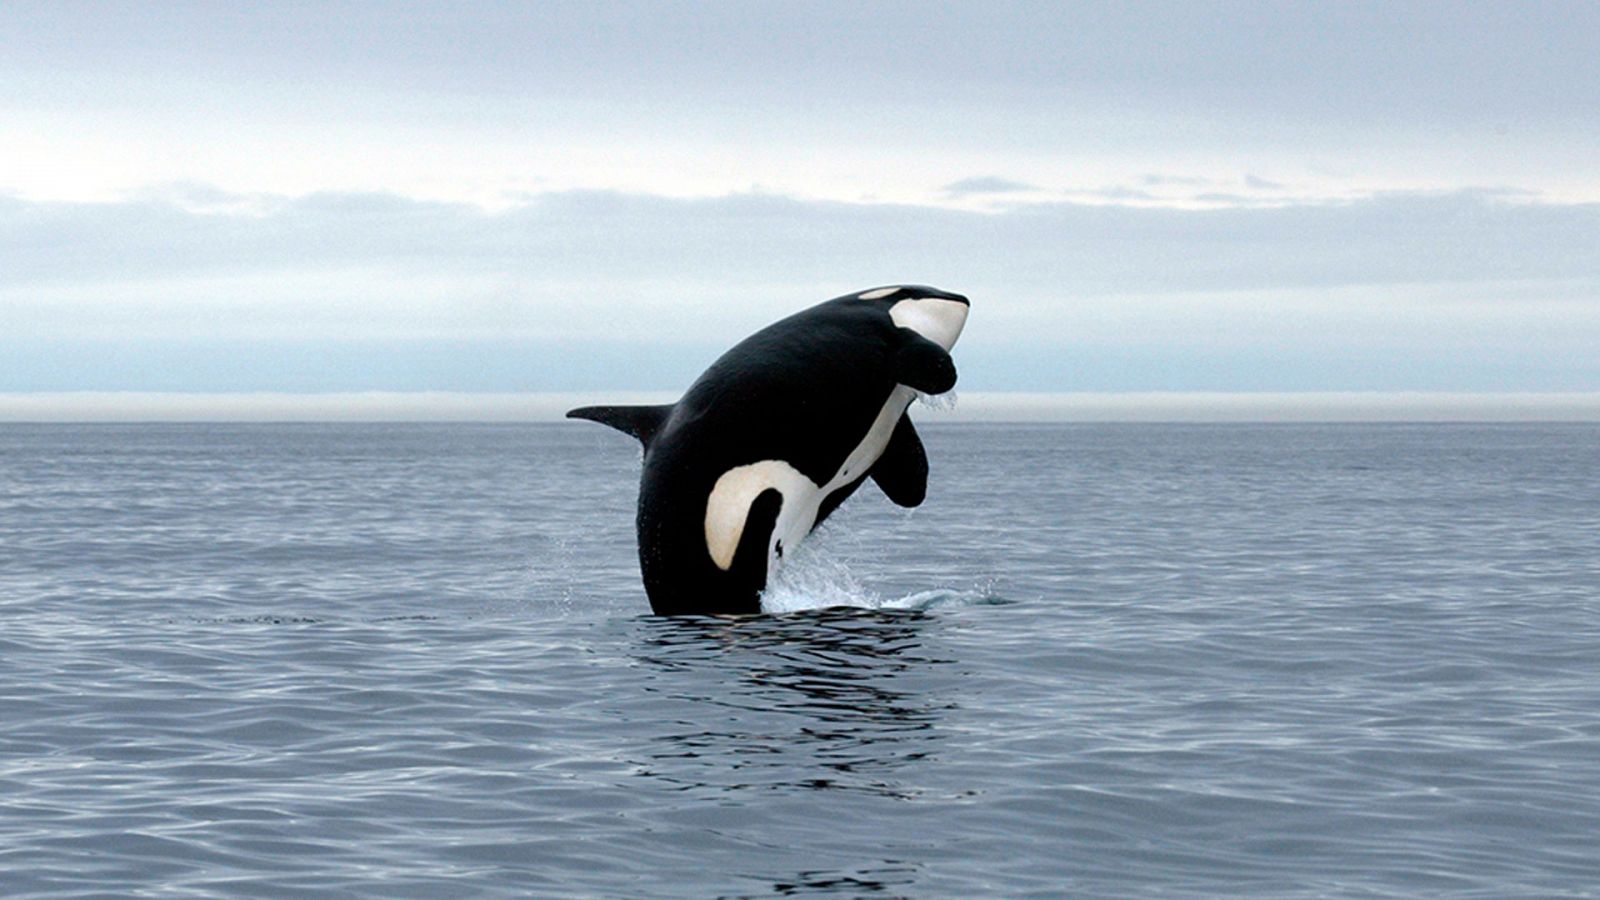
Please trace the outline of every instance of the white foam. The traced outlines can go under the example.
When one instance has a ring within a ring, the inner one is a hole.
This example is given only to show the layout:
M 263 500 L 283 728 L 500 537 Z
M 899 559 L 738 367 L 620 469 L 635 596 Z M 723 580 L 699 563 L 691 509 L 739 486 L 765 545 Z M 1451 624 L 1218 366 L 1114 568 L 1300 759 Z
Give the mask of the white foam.
M 940 412 L 952 412 L 956 410 L 958 403 L 958 397 L 955 389 L 944 393 L 935 395 L 918 392 L 916 398 L 919 405 Z
M 779 613 L 834 607 L 880 608 L 883 600 L 859 582 L 844 563 L 819 546 L 816 534 L 791 555 L 779 569 L 762 595 L 761 604 L 764 612 Z
M 988 585 L 968 589 L 938 588 L 919 591 L 900 597 L 885 598 L 861 583 L 845 563 L 827 550 L 825 541 L 819 541 L 814 538 L 787 560 L 762 596 L 762 612 L 773 614 L 842 607 L 866 609 L 917 610 L 998 604 L 1007 602 L 993 594 Z

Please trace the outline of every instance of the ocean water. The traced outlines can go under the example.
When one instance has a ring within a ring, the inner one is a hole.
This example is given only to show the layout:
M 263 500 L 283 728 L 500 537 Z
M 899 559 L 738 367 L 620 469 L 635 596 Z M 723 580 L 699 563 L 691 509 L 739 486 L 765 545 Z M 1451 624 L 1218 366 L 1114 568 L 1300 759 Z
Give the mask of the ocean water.
M 763 896 L 796 894 L 1182 896 L 1594 896 L 1600 888 L 1600 429 L 1592 426 L 922 426 L 933 470 L 926 506 L 903 512 L 866 486 L 799 555 L 770 600 L 782 613 L 744 619 L 651 617 L 639 584 L 631 529 L 639 453 L 627 438 L 584 423 L 519 426 L 238 425 L 0 426 L 0 896 Z

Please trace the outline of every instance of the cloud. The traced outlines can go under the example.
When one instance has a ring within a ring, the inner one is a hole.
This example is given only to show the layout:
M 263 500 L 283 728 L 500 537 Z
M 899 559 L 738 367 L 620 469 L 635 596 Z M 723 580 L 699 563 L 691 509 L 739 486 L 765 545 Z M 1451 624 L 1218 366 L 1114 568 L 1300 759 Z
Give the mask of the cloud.
M 1162 198 L 1148 191 L 1123 185 L 1115 185 L 1110 187 L 1087 189 L 1075 189 L 1064 191 L 1064 195 L 1070 198 L 1120 202 L 1135 202 L 1144 201 L 1159 202 Z
M 735 287 L 793 285 L 800 291 L 924 275 L 1000 283 L 1061 296 L 1376 284 L 1594 278 L 1600 275 L 1600 205 L 1509 202 L 1495 192 L 1389 193 L 1349 202 L 1201 210 L 1112 204 L 1036 203 L 992 213 L 889 204 L 847 204 L 756 193 L 689 199 L 606 192 L 540 194 L 504 212 L 376 194 L 322 194 L 257 204 L 252 212 L 195 211 L 169 201 L 76 204 L 0 199 L 1 290 L 44 292 L 181 280 L 375 273 L 391 277 L 512 281 L 540 285 Z M 418 286 L 419 295 L 445 289 L 431 281 Z
M 2 32 L 26 37 L 7 45 L 7 80 L 27 87 L 52 72 L 50 90 L 62 91 L 138 75 L 124 90 L 138 92 L 167 77 L 211 86 L 222 72 L 243 85 L 284 85 L 303 95 L 331 82 L 357 93 L 381 88 L 396 96 L 580 98 L 585 100 L 695 96 L 789 104 L 814 91 L 848 86 L 871 102 L 904 99 L 907 83 L 936 104 L 976 105 L 1027 96 L 1035 106 L 1085 105 L 1100 96 L 1112 107 L 1199 105 L 1352 120 L 1411 116 L 1525 123 L 1571 117 L 1572 110 L 1600 107 L 1600 80 L 1591 38 L 1600 13 L 1587 3 L 1549 3 L 1529 6 L 1279 4 L 1269 11 L 1215 4 L 1064 5 L 1046 2 L 939 6 L 903 3 L 773 6 L 755 16 L 738 4 L 557 2 L 476 10 L 468 17 L 448 3 L 412 3 L 400 8 L 360 3 L 268 4 L 224 15 L 208 3 L 161 4 L 7 4 Z M 156 51 L 183 45 L 183 55 Z
M 993 176 L 979 176 L 964 179 L 945 185 L 942 191 L 948 196 L 963 196 L 983 194 L 1030 192 L 1039 190 L 1034 185 Z
M 1190 196 L 1189 199 L 1195 202 L 1222 206 L 1239 207 L 1262 206 L 1267 205 L 1272 202 L 1257 196 L 1228 192 L 1202 192 Z
M 1141 176 L 1140 180 L 1144 185 L 1162 187 L 1169 186 L 1192 187 L 1203 187 L 1215 184 L 1213 179 L 1199 176 L 1158 173 L 1151 173 Z
M 105 198 L 152 181 L 204 180 L 248 193 L 367 189 L 485 201 L 532 186 L 709 195 L 756 182 L 804 196 L 933 202 L 955 173 L 998 171 L 1020 184 L 1058 185 L 1068 172 L 1090 184 L 1137 183 L 1141 173 L 1177 172 L 1237 184 L 1242 169 L 1330 195 L 1331 171 L 1352 173 L 1357 189 L 1452 186 L 1471 180 L 1521 184 L 1573 198 L 1600 199 L 1595 131 L 1581 111 L 1600 107 L 1600 57 L 1592 45 L 1600 10 L 1595 4 L 1275 4 L 1264 10 L 1233 4 L 1066 4 L 1025 1 L 1005 4 L 806 4 L 784 5 L 553 2 L 477 9 L 470 16 L 447 4 L 263 4 L 228 13 L 205 3 L 0 3 L 0 186 L 42 197 Z
M 503 211 L 366 193 L 266 199 L 192 190 L 182 196 L 91 205 L 0 200 L 0 389 L 74 389 L 92 372 L 94 388 L 182 389 L 186 379 L 258 389 L 585 389 L 628 374 L 650 388 L 681 386 L 719 348 L 792 310 L 867 285 L 915 280 L 961 290 L 975 298 L 974 319 L 961 347 L 981 386 L 1047 389 L 1594 389 L 1600 382 L 1600 244 L 1600 204 L 1549 204 L 1482 192 L 1384 194 L 1344 203 L 1198 209 L 1041 202 L 989 213 L 916 206 L 822 202 L 758 193 L 694 199 L 602 192 L 547 193 Z M 643 347 L 656 365 L 632 365 Z
M 0 385 L 197 385 L 527 388 L 597 385 L 612 369 L 661 387 L 694 374 L 704 354 L 795 308 L 866 285 L 920 280 L 967 291 L 978 304 L 962 350 L 980 384 L 1056 387 L 1587 387 L 1597 378 L 1600 213 L 1597 147 L 1589 110 L 1600 106 L 1595 4 L 1143 4 L 803 4 L 761 6 L 680 2 L 553 2 L 462 10 L 440 2 L 268 4 L 223 13 L 212 3 L 0 3 L 0 195 L 0 225 Z M 754 183 L 771 193 L 727 193 Z
M 1251 174 L 1245 174 L 1244 181 L 1246 187 L 1256 190 L 1276 191 L 1285 189 L 1286 185 L 1279 182 L 1273 181 Z

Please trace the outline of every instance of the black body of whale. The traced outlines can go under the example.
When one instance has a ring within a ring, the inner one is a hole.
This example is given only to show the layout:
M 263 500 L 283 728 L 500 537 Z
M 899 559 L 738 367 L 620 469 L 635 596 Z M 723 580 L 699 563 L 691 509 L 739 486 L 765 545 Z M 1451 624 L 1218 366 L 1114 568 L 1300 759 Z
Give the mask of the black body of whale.
M 699 377 L 677 403 L 664 406 L 602 406 L 574 409 L 566 415 L 609 425 L 636 437 L 645 445 L 636 525 L 641 573 L 653 611 L 659 614 L 744 614 L 760 612 L 760 596 L 781 559 L 870 476 L 897 505 L 917 506 L 925 496 L 928 467 L 923 445 L 904 410 L 919 392 L 937 395 L 952 388 L 957 377 L 949 351 L 966 320 L 967 298 L 920 285 L 865 290 L 825 302 L 765 327 L 730 349 Z

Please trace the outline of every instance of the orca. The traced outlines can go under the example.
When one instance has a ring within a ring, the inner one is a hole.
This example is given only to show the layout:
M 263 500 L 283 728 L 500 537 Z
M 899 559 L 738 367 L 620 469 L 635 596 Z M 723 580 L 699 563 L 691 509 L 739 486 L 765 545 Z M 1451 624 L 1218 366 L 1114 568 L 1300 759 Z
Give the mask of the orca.
M 971 307 L 966 297 L 925 286 L 898 284 L 847 294 L 791 315 L 751 335 L 718 358 L 674 404 L 655 406 L 591 406 L 570 410 L 566 416 L 605 424 L 639 439 L 644 449 L 636 524 L 641 575 L 653 611 L 659 615 L 760 613 L 760 596 L 784 557 L 869 477 L 895 504 L 915 508 L 925 498 L 928 469 L 926 452 L 905 410 L 918 393 L 940 394 L 952 389 L 958 377 L 950 353 Z

